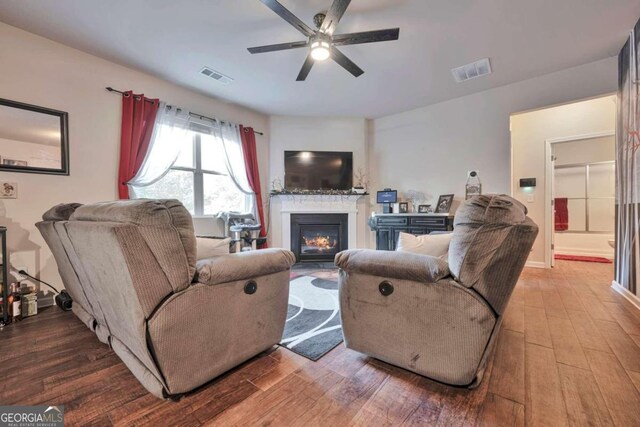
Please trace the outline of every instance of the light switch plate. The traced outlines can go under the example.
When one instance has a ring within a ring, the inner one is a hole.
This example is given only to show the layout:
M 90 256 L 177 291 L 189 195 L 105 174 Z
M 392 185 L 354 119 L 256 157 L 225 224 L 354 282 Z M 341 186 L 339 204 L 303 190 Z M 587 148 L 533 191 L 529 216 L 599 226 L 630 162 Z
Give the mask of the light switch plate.
M 529 203 L 533 203 L 535 200 L 535 198 L 533 194 L 528 194 L 527 197 L 527 202 Z

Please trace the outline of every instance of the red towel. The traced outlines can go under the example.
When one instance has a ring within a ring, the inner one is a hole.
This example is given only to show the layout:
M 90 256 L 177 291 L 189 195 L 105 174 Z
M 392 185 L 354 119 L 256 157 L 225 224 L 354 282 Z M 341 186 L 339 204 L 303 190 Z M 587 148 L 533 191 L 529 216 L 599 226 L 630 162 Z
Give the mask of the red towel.
M 569 227 L 568 202 L 568 198 L 555 198 L 554 205 L 555 231 L 566 231 Z

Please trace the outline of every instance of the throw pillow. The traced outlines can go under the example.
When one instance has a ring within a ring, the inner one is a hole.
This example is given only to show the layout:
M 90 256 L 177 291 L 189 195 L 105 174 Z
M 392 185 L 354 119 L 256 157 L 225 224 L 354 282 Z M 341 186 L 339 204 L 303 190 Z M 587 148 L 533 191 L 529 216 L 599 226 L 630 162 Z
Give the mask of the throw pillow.
M 210 238 L 196 237 L 197 249 L 197 260 L 200 260 L 229 254 L 229 248 L 231 240 L 230 238 L 225 238 L 221 239 L 215 238 Z
M 435 234 L 415 236 L 415 235 L 401 232 L 398 239 L 396 251 L 401 251 L 437 257 L 443 256 L 448 253 L 449 245 L 452 237 L 452 233 L 442 234 Z

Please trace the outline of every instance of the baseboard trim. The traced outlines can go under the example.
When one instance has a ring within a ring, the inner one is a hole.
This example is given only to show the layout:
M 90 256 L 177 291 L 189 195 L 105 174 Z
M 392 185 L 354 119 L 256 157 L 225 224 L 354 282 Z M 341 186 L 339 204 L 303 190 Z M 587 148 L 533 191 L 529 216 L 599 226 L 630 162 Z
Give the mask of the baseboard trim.
M 542 268 L 542 269 L 546 268 L 546 266 L 544 262 L 534 261 L 527 261 L 525 265 L 525 267 L 536 268 Z
M 611 286 L 614 290 L 620 294 L 632 304 L 640 311 L 640 298 L 639 298 L 628 290 L 619 284 L 614 280 Z

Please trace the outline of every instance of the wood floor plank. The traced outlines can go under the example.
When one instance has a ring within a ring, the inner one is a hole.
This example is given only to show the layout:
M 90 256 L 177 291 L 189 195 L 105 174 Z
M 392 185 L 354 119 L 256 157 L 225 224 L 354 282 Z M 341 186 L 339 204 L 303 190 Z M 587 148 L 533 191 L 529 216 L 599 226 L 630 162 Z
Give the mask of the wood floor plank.
M 357 425 L 368 425 L 372 416 L 377 420 L 382 420 L 386 423 L 393 425 L 398 425 L 403 422 L 406 418 L 418 408 L 422 402 L 422 396 L 423 390 L 420 386 L 420 378 L 399 368 L 394 367 L 392 373 L 384 383 L 378 388 L 374 394 L 354 417 L 354 423 Z
M 489 379 L 489 392 L 510 400 L 523 404 L 525 403 L 525 343 L 524 334 L 508 330 L 502 330 L 495 350 L 492 373 Z
M 615 356 L 611 354 L 590 350 L 586 350 L 586 355 L 592 371 L 609 411 L 611 417 L 616 425 L 621 426 L 635 426 L 640 425 L 640 395 Z
M 640 335 L 640 320 L 627 311 L 622 305 L 616 303 L 608 302 L 602 302 L 605 307 L 615 320 L 622 328 L 627 334 L 633 334 Z
M 481 414 L 478 421 L 477 426 L 485 427 L 504 426 L 521 427 L 525 425 L 525 407 L 520 403 L 509 400 L 495 394 L 489 393 L 487 397 Z
M 552 316 L 567 319 L 569 318 L 561 298 L 555 287 L 550 287 L 542 290 L 542 294 L 544 307 L 547 316 Z
M 555 357 L 552 349 L 534 344 L 527 343 L 525 349 L 526 377 L 526 399 L 525 410 L 527 425 L 538 426 L 563 426 L 568 424 L 567 416 Z
M 601 302 L 594 296 L 589 295 L 585 293 L 581 293 L 580 297 L 586 310 L 589 314 L 594 320 L 598 320 L 615 321 L 613 317 L 609 313 Z
M 571 320 L 551 316 L 547 318 L 549 326 L 555 357 L 557 362 L 566 364 L 580 368 L 589 369 L 589 365 L 572 325 Z
M 525 332 L 524 323 L 524 304 L 511 301 L 507 307 L 505 311 L 502 326 L 503 329 L 505 329 L 523 333 Z
M 524 302 L 525 306 L 541 308 L 544 308 L 544 304 L 541 291 L 538 286 L 537 281 L 529 280 L 524 283 Z
M 612 352 L 609 346 L 590 316 L 584 311 L 568 310 L 568 311 L 574 330 L 583 349 L 589 349 L 607 352 Z
M 627 372 L 627 373 L 630 378 L 632 382 L 635 386 L 638 391 L 640 392 L 640 372 L 628 371 Z
M 596 325 L 614 353 L 624 368 L 633 371 L 640 372 L 640 348 L 624 331 L 616 322 L 601 321 L 595 321 Z
M 528 306 L 525 305 L 524 312 L 525 310 L 525 338 L 526 342 L 552 348 L 552 343 L 545 309 Z
M 613 422 L 599 388 L 590 370 L 581 369 L 559 363 L 558 367 L 563 394 L 565 400 L 569 424 L 576 426 L 614 426 Z

